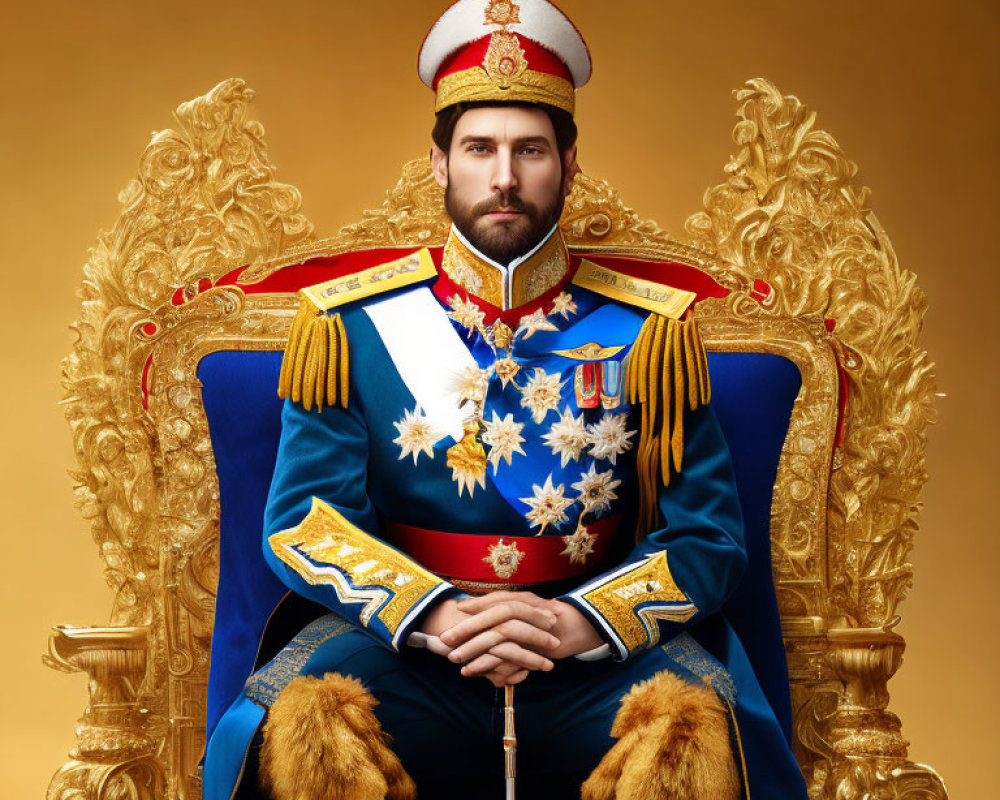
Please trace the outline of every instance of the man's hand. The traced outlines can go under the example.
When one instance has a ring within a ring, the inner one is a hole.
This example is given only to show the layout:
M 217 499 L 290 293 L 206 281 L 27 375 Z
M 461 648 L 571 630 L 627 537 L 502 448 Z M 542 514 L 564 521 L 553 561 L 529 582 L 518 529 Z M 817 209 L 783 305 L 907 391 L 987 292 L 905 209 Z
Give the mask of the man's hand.
M 480 597 L 457 600 L 456 609 L 470 616 L 441 634 L 442 643 L 454 648 L 448 657 L 455 662 L 467 662 L 462 671 L 463 675 L 492 675 L 495 671 L 506 672 L 504 662 L 518 664 L 526 670 L 552 668 L 552 659 L 568 657 L 597 647 L 604 641 L 584 615 L 572 606 L 557 600 L 547 600 L 525 591 L 496 591 Z M 526 671 L 512 674 L 504 683 L 516 683 L 528 676 Z
M 552 669 L 552 662 L 521 645 L 531 642 L 551 644 L 551 638 L 543 630 L 556 622 L 554 614 L 528 609 L 515 609 L 513 615 L 495 614 L 491 617 L 497 625 L 511 624 L 504 628 L 507 634 L 496 634 L 496 644 L 490 667 L 486 669 L 462 670 L 462 674 L 468 677 L 482 675 L 497 687 L 522 681 L 532 669 Z M 449 658 L 454 648 L 442 639 L 442 634 L 472 619 L 472 614 L 459 610 L 456 600 L 448 599 L 436 605 L 425 617 L 419 629 L 430 637 L 426 648 L 437 654 Z M 476 622 L 477 630 L 482 630 L 483 620 Z M 450 658 L 453 662 L 457 663 L 462 659 Z

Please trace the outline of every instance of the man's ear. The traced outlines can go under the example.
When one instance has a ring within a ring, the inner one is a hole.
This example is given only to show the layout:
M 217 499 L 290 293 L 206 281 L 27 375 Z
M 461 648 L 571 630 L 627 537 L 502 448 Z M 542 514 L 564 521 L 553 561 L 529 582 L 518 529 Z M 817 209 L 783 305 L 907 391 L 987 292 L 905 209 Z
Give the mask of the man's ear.
M 561 189 L 562 195 L 564 199 L 568 196 L 571 190 L 575 176 L 582 171 L 577 162 L 577 147 L 575 144 L 566 150 L 563 156 L 563 183 Z
M 435 144 L 431 147 L 430 156 L 431 167 L 436 181 L 442 188 L 446 188 L 448 184 L 448 158 L 446 153 Z

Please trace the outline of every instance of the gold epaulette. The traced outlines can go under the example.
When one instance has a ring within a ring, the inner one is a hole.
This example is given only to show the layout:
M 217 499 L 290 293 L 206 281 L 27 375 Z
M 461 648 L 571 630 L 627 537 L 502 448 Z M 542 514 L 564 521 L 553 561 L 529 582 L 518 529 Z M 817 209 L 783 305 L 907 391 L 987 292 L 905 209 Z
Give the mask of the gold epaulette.
M 300 290 L 301 304 L 292 324 L 280 372 L 278 396 L 300 403 L 307 410 L 338 404 L 346 409 L 348 405 L 349 385 L 349 347 L 345 328 L 340 314 L 329 314 L 330 309 L 434 277 L 436 272 L 429 250 L 425 248 L 404 257 Z
M 641 405 L 641 430 L 637 453 L 640 500 L 637 538 L 652 530 L 658 519 L 657 491 L 659 484 L 669 485 L 672 473 L 681 471 L 684 445 L 684 406 L 692 410 L 710 402 L 710 384 L 705 348 L 690 309 L 696 297 L 693 292 L 622 274 L 583 260 L 573 281 L 587 289 L 652 312 L 642 326 L 629 355 L 626 374 L 626 388 L 628 403 Z

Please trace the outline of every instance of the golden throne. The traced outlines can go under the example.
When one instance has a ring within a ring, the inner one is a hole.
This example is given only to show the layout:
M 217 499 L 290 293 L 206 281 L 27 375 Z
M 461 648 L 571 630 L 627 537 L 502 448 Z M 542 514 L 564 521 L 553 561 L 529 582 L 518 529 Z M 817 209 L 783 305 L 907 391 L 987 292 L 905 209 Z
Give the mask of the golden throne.
M 375 246 L 440 243 L 447 232 L 440 195 L 424 159 L 409 162 L 382 207 L 328 238 L 315 239 L 295 188 L 275 181 L 259 123 L 247 118 L 253 91 L 233 78 L 176 109 L 177 129 L 157 132 L 141 156 L 139 174 L 121 193 L 122 213 L 110 232 L 101 234 L 85 269 L 77 343 L 63 365 L 67 412 L 79 463 L 77 492 L 116 596 L 107 627 L 56 626 L 45 662 L 56 669 L 89 673 L 91 698 L 78 730 L 78 744 L 49 786 L 49 800 L 199 799 L 219 558 L 220 488 L 197 368 L 204 356 L 221 351 L 281 351 L 298 303 L 293 292 L 247 293 L 222 278 L 243 266 L 242 283 L 258 281 L 316 256 Z M 856 168 L 829 134 L 816 128 L 814 112 L 762 79 L 737 90 L 736 153 L 726 166 L 727 179 L 705 193 L 705 209 L 687 219 L 688 245 L 672 240 L 655 224 L 636 215 L 607 183 L 579 176 L 562 221 L 570 243 L 679 260 L 706 269 L 733 291 L 728 298 L 699 303 L 700 327 L 710 352 L 771 353 L 792 361 L 802 378 L 781 451 L 770 507 L 771 568 L 789 672 L 794 750 L 814 798 L 946 799 L 945 786 L 931 768 L 910 762 L 899 719 L 888 710 L 887 683 L 899 666 L 904 648 L 897 607 L 913 577 L 908 558 L 925 472 L 925 430 L 933 415 L 933 369 L 918 341 L 925 301 L 913 274 L 899 268 L 889 240 L 866 204 L 867 191 L 854 181 Z

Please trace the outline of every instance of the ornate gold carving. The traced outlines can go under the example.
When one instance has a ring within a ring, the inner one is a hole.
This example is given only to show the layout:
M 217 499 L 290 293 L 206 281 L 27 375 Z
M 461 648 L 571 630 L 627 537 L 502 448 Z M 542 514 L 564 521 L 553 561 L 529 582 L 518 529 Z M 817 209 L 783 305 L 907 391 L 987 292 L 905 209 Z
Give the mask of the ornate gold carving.
M 772 505 L 772 558 L 790 670 L 796 752 L 814 798 L 944 800 L 947 792 L 931 769 L 906 761 L 906 744 L 886 704 L 886 682 L 898 665 L 903 641 L 891 631 L 912 571 L 905 557 L 912 543 L 934 384 L 930 363 L 917 341 L 925 303 L 912 275 L 899 267 L 887 237 L 865 205 L 866 191 L 852 182 L 855 170 L 831 136 L 814 128 L 814 114 L 764 81 L 753 81 L 739 93 L 738 152 L 728 167 L 729 179 L 706 194 L 706 210 L 687 221 L 694 245 L 673 241 L 652 221 L 641 219 L 606 182 L 578 175 L 560 224 L 575 251 L 670 259 L 703 268 L 734 291 L 728 298 L 698 303 L 699 328 L 708 351 L 774 353 L 795 362 L 803 378 L 781 457 Z M 248 262 L 242 280 L 257 280 L 307 258 L 375 246 L 419 247 L 443 243 L 449 231 L 441 194 L 425 158 L 409 162 L 383 205 L 329 238 L 313 240 L 295 188 L 275 182 L 259 124 L 246 118 L 251 91 L 232 79 L 176 110 L 178 129 L 156 133 L 141 159 L 139 176 L 122 191 L 123 212 L 109 233 L 102 233 L 85 269 L 79 338 L 64 366 L 67 413 L 79 462 L 77 495 L 93 530 L 115 597 L 109 629 L 144 629 L 144 665 L 132 646 L 103 639 L 83 657 L 58 644 L 46 662 L 61 669 L 93 668 L 95 697 L 127 672 L 130 691 L 122 717 L 98 716 L 111 707 L 92 703 L 75 758 L 55 775 L 49 800 L 200 796 L 197 767 L 204 745 L 205 696 L 218 564 L 218 486 L 196 370 L 202 356 L 223 349 L 281 350 L 297 307 L 295 296 L 251 295 L 212 284 L 222 275 Z M 838 354 L 852 390 L 842 453 L 834 453 Z M 749 293 L 757 277 L 775 288 L 766 306 Z M 98 742 L 108 743 L 105 761 L 94 753 Z M 824 316 L 837 321 L 833 336 L 823 327 Z
M 114 736 L 97 726 L 92 748 L 82 742 L 75 759 L 52 779 L 49 798 L 162 797 L 163 776 L 170 797 L 189 797 L 198 792 L 197 764 L 203 752 L 208 659 L 218 568 L 218 492 L 213 457 L 196 374 L 198 359 L 215 348 L 280 348 L 295 304 L 272 299 L 252 310 L 245 307 L 241 290 L 212 287 L 217 278 L 246 263 L 259 269 L 285 249 L 309 239 L 312 227 L 298 211 L 301 199 L 296 188 L 276 182 L 266 154 L 261 125 L 246 116 L 253 94 L 241 80 L 225 80 L 204 96 L 180 105 L 174 113 L 178 128 L 156 132 L 140 158 L 139 173 L 121 192 L 122 212 L 110 231 L 101 233 L 84 270 L 82 311 L 73 352 L 63 364 L 66 409 L 80 468 L 74 473 L 78 503 L 91 525 L 114 596 L 111 627 L 145 629 L 145 669 L 129 678 L 144 720 L 141 732 L 155 743 L 150 755 L 139 761 L 119 749 Z M 102 662 L 119 657 L 96 649 L 87 658 Z M 102 741 L 107 750 L 100 759 L 94 751 Z
M 899 622 L 897 607 L 913 577 L 907 558 L 915 532 L 920 490 L 926 479 L 926 426 L 933 421 L 934 376 L 928 355 L 918 342 L 926 302 L 913 274 L 900 267 L 888 237 L 867 205 L 868 190 L 854 181 L 857 169 L 830 134 L 815 127 L 816 115 L 794 97 L 782 95 L 772 84 L 758 78 L 736 92 L 740 119 L 733 134 L 738 150 L 727 166 L 728 180 L 707 190 L 704 211 L 690 217 L 686 227 L 697 244 L 725 258 L 727 279 L 747 291 L 755 279 L 765 279 L 776 292 L 767 307 L 736 293 L 727 304 L 735 315 L 760 319 L 814 320 L 816 347 L 838 354 L 850 384 L 843 445 L 839 451 L 793 423 L 783 455 L 773 514 L 774 570 L 793 677 L 809 687 L 792 697 L 798 707 L 799 754 L 816 797 L 910 796 L 945 797 L 944 787 L 930 772 L 905 762 L 906 748 L 897 719 L 886 711 L 886 683 L 897 667 L 903 643 L 891 630 Z M 798 519 L 790 503 L 812 501 L 819 490 L 823 501 L 813 519 Z M 832 457 L 832 475 L 817 481 L 815 448 Z M 836 697 L 820 716 L 812 697 Z M 832 335 L 819 326 L 824 317 L 836 323 Z
M 91 694 L 90 703 L 77 729 L 78 743 L 70 755 L 73 760 L 64 766 L 54 778 L 48 794 L 49 800 L 67 800 L 78 797 L 106 800 L 121 797 L 133 797 L 139 800 L 153 800 L 162 796 L 165 780 L 163 764 L 155 755 L 155 742 L 149 731 L 149 715 L 139 702 L 138 690 L 145 676 L 149 650 L 148 629 L 144 627 L 77 628 L 69 626 L 56 626 L 49 642 L 49 654 L 42 659 L 49 667 L 66 672 L 84 671 L 90 676 Z

